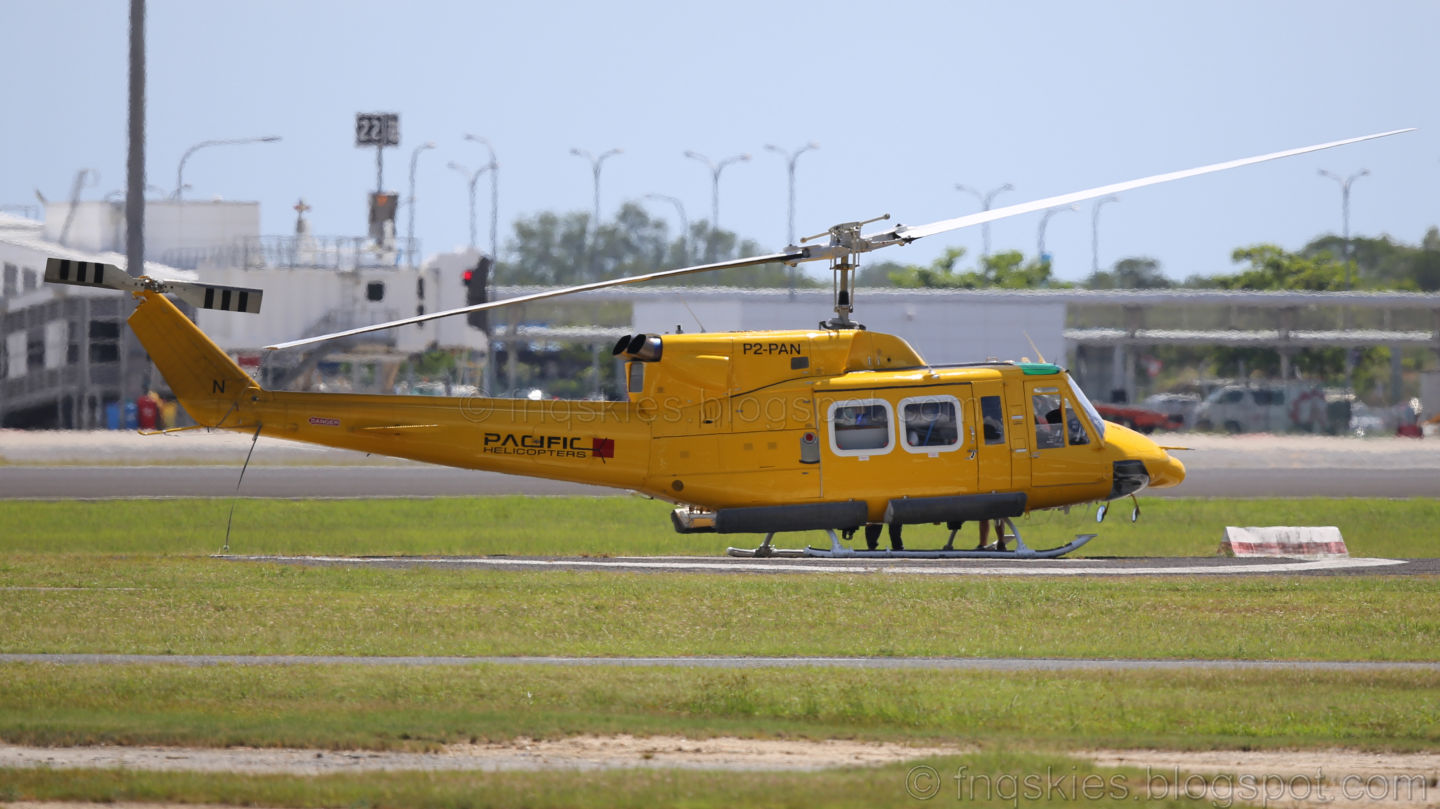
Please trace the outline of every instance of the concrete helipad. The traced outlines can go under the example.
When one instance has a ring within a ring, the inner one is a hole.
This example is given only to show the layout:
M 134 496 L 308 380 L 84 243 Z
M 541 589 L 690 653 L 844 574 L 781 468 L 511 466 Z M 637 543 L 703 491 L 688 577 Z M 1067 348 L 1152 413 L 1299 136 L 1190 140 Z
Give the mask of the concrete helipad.
M 342 557 L 331 556 L 219 555 L 212 558 L 235 562 L 258 562 L 329 566 L 356 566 L 389 568 L 420 567 L 484 570 L 583 570 L 622 573 L 648 573 L 864 575 L 981 576 L 1214 576 L 1301 575 L 1361 573 L 1402 574 L 1440 574 L 1440 559 L 1399 560 L 1367 558 L 1321 559 L 1193 557 L 1157 558 L 1099 558 L 1028 560 L 954 559 L 820 559 L 798 558 L 742 559 L 727 557 L 518 557 L 504 556 L 458 557 Z

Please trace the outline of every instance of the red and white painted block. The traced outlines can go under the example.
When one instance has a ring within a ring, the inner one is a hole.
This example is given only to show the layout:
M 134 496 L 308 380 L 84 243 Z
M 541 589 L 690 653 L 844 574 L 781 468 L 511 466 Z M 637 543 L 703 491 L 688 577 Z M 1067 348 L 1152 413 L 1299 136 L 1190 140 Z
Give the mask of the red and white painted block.
M 1332 526 L 1309 527 L 1301 526 L 1236 527 L 1227 525 L 1225 537 L 1217 554 L 1235 557 L 1294 557 L 1312 559 L 1337 558 L 1349 558 L 1349 553 L 1338 527 Z

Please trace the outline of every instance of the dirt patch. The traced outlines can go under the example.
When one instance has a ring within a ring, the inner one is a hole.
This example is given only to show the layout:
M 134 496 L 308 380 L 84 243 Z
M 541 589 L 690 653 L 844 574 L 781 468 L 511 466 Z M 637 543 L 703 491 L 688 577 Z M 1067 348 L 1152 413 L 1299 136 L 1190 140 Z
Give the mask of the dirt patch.
M 1141 750 L 1123 751 L 1107 750 L 1077 755 L 1103 767 L 1125 767 L 1143 770 L 1144 783 L 1135 785 L 1147 795 L 1203 799 L 1220 808 L 1241 804 L 1274 807 L 1329 807 L 1336 809 L 1355 807 L 1440 807 L 1440 753 L 1391 754 L 1340 750 L 1300 751 L 1202 751 L 1188 752 Z
M 1307 774 L 1312 775 L 1321 770 L 1325 775 L 1370 774 L 1388 775 L 1419 774 L 1435 777 L 1440 771 L 1440 753 L 1376 753 L 1337 749 L 1317 751 L 1201 751 L 1187 752 L 1165 751 L 1095 751 L 1082 756 L 1103 767 L 1179 767 L 1182 771 L 1199 772 L 1265 772 L 1286 775 Z
M 311 775 L 390 770 L 441 771 L 447 770 L 496 771 L 568 769 L 581 770 L 648 768 L 805 771 L 845 766 L 871 766 L 934 755 L 952 755 L 967 752 L 959 748 L 912 747 L 898 744 L 841 740 L 760 740 L 725 737 L 699 740 L 676 737 L 582 736 L 553 740 L 517 740 L 501 743 L 452 745 L 437 753 L 235 748 L 213 749 L 151 747 L 90 747 L 44 748 L 0 745 L 0 767 L 118 768 L 139 770 Z
M 140 747 L 35 748 L 0 745 L 0 767 L 111 768 L 308 775 L 389 770 L 443 771 L 586 770 L 650 768 L 807 771 L 834 767 L 877 765 L 936 755 L 963 755 L 973 750 L 834 740 L 683 739 L 679 737 L 582 736 L 556 740 L 516 740 L 506 743 L 455 745 L 436 753 Z M 1141 770 L 1139 779 L 1116 782 L 1106 777 L 1099 787 L 1124 800 L 1178 798 L 1202 799 L 1217 809 L 1246 805 L 1300 809 L 1371 807 L 1410 809 L 1440 806 L 1440 753 L 1382 754 L 1337 749 L 1316 751 L 1206 751 L 1106 750 L 1069 754 L 1100 766 Z M 92 809 L 97 804 L 52 802 L 6 804 L 31 809 Z M 111 809 L 174 809 L 170 804 L 104 804 Z

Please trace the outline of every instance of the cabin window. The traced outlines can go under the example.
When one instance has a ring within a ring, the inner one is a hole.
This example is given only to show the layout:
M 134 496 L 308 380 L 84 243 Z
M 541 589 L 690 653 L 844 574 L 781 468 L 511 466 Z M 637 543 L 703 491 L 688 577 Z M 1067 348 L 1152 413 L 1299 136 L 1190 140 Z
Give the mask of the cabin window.
M 981 400 L 981 416 L 984 440 L 987 445 L 1004 444 L 1004 414 L 1000 396 L 983 396 Z
M 900 403 L 902 434 L 905 450 L 913 452 L 934 453 L 958 449 L 962 445 L 958 400 L 951 396 L 930 396 L 903 399 Z
M 888 453 L 891 448 L 891 405 L 883 400 L 857 400 L 838 402 L 831 406 L 829 418 L 831 448 L 838 455 L 865 456 Z
M 1035 393 L 1032 397 L 1032 411 L 1035 424 L 1036 439 L 1035 444 L 1037 449 L 1061 448 L 1065 446 L 1063 418 L 1063 408 L 1061 398 L 1057 390 L 1056 392 Z

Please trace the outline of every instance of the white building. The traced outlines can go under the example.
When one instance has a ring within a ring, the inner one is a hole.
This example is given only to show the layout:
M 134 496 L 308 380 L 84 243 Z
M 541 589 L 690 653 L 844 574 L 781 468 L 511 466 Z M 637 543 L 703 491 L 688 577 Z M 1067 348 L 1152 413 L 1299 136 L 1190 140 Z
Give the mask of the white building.
M 481 256 L 471 251 L 442 255 L 413 270 L 399 260 L 404 254 L 391 243 L 378 248 L 364 238 L 318 238 L 310 235 L 302 216 L 294 236 L 261 237 L 258 202 L 147 201 L 146 228 L 147 276 L 263 289 L 266 293 L 261 315 L 200 310 L 192 315 L 218 345 L 249 364 L 257 362 L 263 345 L 465 305 L 466 289 L 462 276 Z M 43 268 L 49 256 L 124 265 L 125 207 L 113 202 L 46 203 L 43 221 L 0 214 L 0 265 L 4 272 L 0 298 L 0 427 L 104 427 L 107 405 L 121 403 L 138 384 L 162 390 L 164 382 L 144 368 L 129 368 L 121 338 L 124 320 L 133 306 L 126 296 L 105 290 L 42 284 Z M 344 348 L 363 347 L 369 361 L 396 364 L 410 354 L 430 347 L 484 349 L 484 334 L 459 317 L 351 339 Z M 302 365 L 307 358 L 299 354 L 269 360 L 272 371 Z M 126 386 L 137 372 L 147 378 Z

